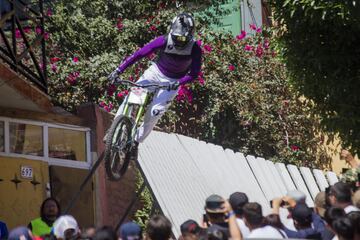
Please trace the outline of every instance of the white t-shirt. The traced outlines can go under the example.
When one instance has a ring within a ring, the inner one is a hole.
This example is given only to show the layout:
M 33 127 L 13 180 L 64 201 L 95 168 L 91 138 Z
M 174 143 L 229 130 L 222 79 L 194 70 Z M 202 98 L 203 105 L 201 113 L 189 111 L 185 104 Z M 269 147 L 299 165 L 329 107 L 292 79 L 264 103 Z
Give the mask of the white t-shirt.
M 261 238 L 278 239 L 282 239 L 287 238 L 286 234 L 282 230 L 278 230 L 275 228 L 270 226 L 266 226 L 264 227 L 255 229 L 251 231 L 247 238 Z M 280 232 L 284 235 L 281 235 L 279 231 L 282 231 Z
M 345 206 L 344 210 L 346 214 L 347 214 L 354 211 L 358 211 L 360 210 L 356 207 L 352 205 L 350 205 L 346 207 Z
M 250 232 L 249 228 L 248 228 L 243 220 L 244 219 L 239 218 L 235 219 L 237 220 L 237 224 L 242 234 L 243 238 L 247 238 L 250 233 Z

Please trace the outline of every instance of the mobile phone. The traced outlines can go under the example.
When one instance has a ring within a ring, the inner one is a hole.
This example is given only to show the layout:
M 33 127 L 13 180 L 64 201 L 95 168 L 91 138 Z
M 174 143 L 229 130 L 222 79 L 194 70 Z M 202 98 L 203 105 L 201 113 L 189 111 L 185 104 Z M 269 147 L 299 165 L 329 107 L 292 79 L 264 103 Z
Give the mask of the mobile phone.
M 203 214 L 203 222 L 207 224 L 205 225 L 209 225 L 209 220 L 207 214 Z

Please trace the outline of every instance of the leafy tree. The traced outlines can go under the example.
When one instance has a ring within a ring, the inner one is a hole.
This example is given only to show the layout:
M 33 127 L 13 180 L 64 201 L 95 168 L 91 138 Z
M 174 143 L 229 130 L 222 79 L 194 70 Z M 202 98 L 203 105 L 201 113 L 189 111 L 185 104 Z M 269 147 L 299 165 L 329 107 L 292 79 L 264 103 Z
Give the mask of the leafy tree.
M 360 147 L 360 62 L 360 50 L 359 46 L 360 32 L 360 5 L 358 1 L 346 0 L 337 0 L 329 1 L 325 0 L 279 1 L 273 0 L 274 17 L 278 30 L 276 34 L 279 42 L 279 49 L 289 72 L 293 86 L 308 99 L 313 101 L 316 109 L 316 113 L 320 115 L 323 129 L 331 133 L 338 133 L 342 140 L 344 145 L 352 148 L 355 152 L 359 153 Z

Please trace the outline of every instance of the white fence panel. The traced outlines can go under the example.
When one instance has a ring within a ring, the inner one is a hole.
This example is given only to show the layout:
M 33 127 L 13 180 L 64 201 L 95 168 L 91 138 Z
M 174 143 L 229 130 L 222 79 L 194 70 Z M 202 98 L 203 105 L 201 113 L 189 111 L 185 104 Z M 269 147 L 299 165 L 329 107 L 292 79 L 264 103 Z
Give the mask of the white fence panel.
M 337 176 L 334 172 L 330 171 L 329 170 L 326 174 L 327 177 L 330 184 L 331 185 L 333 185 L 339 181 Z
M 298 169 L 295 165 L 287 165 L 287 167 L 292 178 L 298 190 L 299 190 L 305 194 L 306 196 L 306 202 L 309 207 L 313 207 L 314 205 L 314 203 L 310 194 L 302 177 Z
M 323 172 L 324 171 L 322 171 L 318 169 L 313 169 L 313 173 L 317 183 L 321 191 L 325 191 L 326 188 L 329 187 L 329 184 Z
M 316 196 L 320 191 L 317 185 L 313 175 L 312 174 L 310 169 L 306 167 L 300 167 L 300 171 L 306 184 L 313 199 L 315 199 Z
M 286 164 L 280 163 L 275 163 L 275 166 L 283 181 L 287 190 L 287 192 L 296 189 L 296 187 L 285 165 Z

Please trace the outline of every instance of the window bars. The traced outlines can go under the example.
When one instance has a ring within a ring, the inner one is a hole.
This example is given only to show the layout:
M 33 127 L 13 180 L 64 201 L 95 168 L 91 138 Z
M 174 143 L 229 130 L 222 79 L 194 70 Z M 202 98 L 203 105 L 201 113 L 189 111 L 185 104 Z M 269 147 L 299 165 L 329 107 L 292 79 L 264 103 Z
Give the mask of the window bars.
M 24 76 L 39 87 L 43 92 L 47 93 L 47 64 L 46 60 L 45 39 L 48 36 L 44 29 L 44 19 L 45 21 L 43 0 L 0 0 L 0 59 L 7 64 L 14 70 Z

